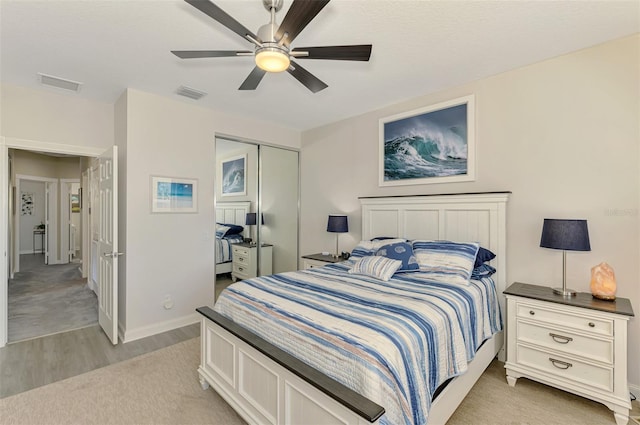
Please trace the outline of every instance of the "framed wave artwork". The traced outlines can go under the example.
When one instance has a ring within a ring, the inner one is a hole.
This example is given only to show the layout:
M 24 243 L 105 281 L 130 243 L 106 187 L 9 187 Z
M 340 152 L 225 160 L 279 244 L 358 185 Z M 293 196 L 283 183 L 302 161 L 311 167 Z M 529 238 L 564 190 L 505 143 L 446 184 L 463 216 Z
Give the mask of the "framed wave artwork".
M 246 195 L 246 169 L 247 157 L 246 153 L 241 155 L 232 157 L 221 161 L 222 174 L 221 178 L 222 190 L 221 192 L 222 196 L 242 196 Z
M 390 186 L 473 181 L 475 177 L 475 116 L 474 95 L 469 95 L 379 120 L 379 186 Z

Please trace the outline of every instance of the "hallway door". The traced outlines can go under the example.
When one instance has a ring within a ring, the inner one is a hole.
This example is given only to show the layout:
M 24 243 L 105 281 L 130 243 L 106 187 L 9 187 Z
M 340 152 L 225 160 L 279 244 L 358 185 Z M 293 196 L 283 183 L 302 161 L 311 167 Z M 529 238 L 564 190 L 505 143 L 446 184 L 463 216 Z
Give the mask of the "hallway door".
M 122 254 L 118 252 L 118 202 L 117 193 L 118 185 L 117 176 L 118 170 L 117 165 L 117 146 L 113 146 L 99 157 L 98 177 L 99 207 L 98 263 L 99 267 L 98 276 L 98 290 L 99 324 L 115 346 L 118 342 L 118 257 Z

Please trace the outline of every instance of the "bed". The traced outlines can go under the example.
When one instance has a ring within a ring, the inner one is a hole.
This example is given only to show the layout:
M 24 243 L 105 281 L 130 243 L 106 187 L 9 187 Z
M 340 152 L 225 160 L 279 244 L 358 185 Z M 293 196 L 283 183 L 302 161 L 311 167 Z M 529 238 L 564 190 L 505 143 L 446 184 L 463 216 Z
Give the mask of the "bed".
M 505 288 L 506 226 L 506 204 L 509 193 L 489 193 L 484 194 L 381 198 L 362 198 L 362 240 L 381 235 L 408 239 L 474 241 L 498 254 L 491 264 L 497 271 L 492 280 L 481 279 L 467 288 L 440 288 L 435 291 L 450 292 L 446 301 L 433 301 L 429 311 L 418 319 L 437 323 L 436 328 L 442 328 L 438 315 L 449 316 L 450 322 L 476 322 L 475 328 L 448 331 L 446 340 L 436 335 L 415 345 L 423 356 L 440 358 L 439 363 L 429 363 L 423 378 L 416 371 L 425 366 L 421 357 L 412 352 L 403 358 L 396 353 L 409 350 L 399 342 L 368 347 L 365 343 L 402 335 L 397 329 L 406 326 L 415 337 L 415 325 L 383 324 L 376 319 L 384 313 L 368 309 L 379 304 L 378 296 L 402 311 L 417 300 L 423 305 L 434 295 L 413 290 L 409 298 L 404 287 L 417 288 L 421 275 L 410 273 L 397 277 L 382 285 L 375 279 L 365 279 L 348 274 L 351 263 L 342 263 L 309 270 L 257 278 L 230 287 L 215 311 L 207 306 L 197 309 L 201 314 L 202 358 L 199 373 L 203 389 L 211 385 L 248 423 L 343 423 L 350 424 L 381 423 L 443 423 L 447 420 L 494 357 L 500 354 L 503 344 L 498 305 L 504 307 L 502 292 Z M 302 322 L 308 329 L 303 333 L 262 328 L 263 316 L 274 312 L 289 322 Z M 491 291 L 495 299 L 486 320 L 469 319 L 464 314 L 490 299 Z M 339 318 L 343 300 L 357 300 L 359 311 L 346 313 L 355 324 L 352 329 Z M 302 300 L 298 304 L 325 303 L 322 311 L 288 309 L 294 298 Z M 237 299 L 243 299 L 250 309 L 235 315 L 228 308 Z M 287 300 L 278 298 L 286 286 L 297 286 L 302 294 L 295 295 L 287 288 Z M 302 351 L 292 355 L 291 345 L 302 347 Z M 317 340 L 305 349 L 304 339 Z M 478 292 L 480 301 L 470 296 L 469 292 Z M 394 310 L 389 323 L 399 320 Z M 391 351 L 391 356 L 381 357 L 381 351 Z M 399 365 L 387 358 L 401 357 Z M 324 350 L 331 345 L 339 347 L 337 351 Z M 461 309 L 452 309 L 454 304 L 464 305 Z M 451 351 L 441 348 L 449 345 L 455 346 Z M 361 382 L 373 383 L 370 390 Z M 354 359 L 368 359 L 364 362 L 350 362 Z M 277 342 L 277 347 L 266 340 Z M 411 309 L 409 315 L 417 316 Z
M 251 210 L 251 201 L 244 202 L 220 202 L 216 204 L 215 211 L 215 218 L 217 223 L 226 223 L 244 226 L 246 215 Z M 228 237 L 219 237 L 216 234 L 215 245 L 215 259 L 216 263 L 215 270 L 216 275 L 232 272 L 231 244 L 238 242 L 245 234 L 244 230 L 241 234 Z

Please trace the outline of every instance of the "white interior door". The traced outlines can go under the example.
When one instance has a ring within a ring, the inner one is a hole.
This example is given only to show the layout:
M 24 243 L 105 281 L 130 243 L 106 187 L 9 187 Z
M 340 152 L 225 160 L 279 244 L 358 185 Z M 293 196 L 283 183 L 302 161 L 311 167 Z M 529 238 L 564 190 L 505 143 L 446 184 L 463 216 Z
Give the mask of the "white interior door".
M 99 195 L 98 208 L 99 219 L 98 252 L 98 288 L 99 324 L 114 345 L 118 343 L 118 255 L 118 217 L 117 212 L 118 208 L 117 195 L 117 147 L 114 146 L 98 157 L 98 191 Z
M 45 185 L 45 211 L 44 215 L 45 219 L 44 221 L 45 227 L 45 231 L 43 237 L 43 248 L 45 256 L 44 264 L 49 265 L 49 256 L 50 252 L 49 247 L 49 235 L 51 231 L 50 220 L 50 183 L 46 182 Z

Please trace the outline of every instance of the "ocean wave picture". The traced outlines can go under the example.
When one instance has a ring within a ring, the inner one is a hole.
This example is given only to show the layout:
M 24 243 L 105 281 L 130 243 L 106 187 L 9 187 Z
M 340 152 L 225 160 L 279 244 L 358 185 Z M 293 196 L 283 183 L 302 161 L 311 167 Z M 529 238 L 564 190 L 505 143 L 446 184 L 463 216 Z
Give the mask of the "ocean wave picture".
M 241 157 L 222 162 L 222 195 L 246 195 L 245 174 L 245 164 L 246 160 L 245 156 L 241 156 Z
M 466 177 L 469 173 L 468 102 L 440 109 L 387 122 L 382 126 L 383 136 L 383 183 L 413 179 L 422 179 L 458 176 Z M 421 181 L 418 183 L 428 183 L 428 181 Z

